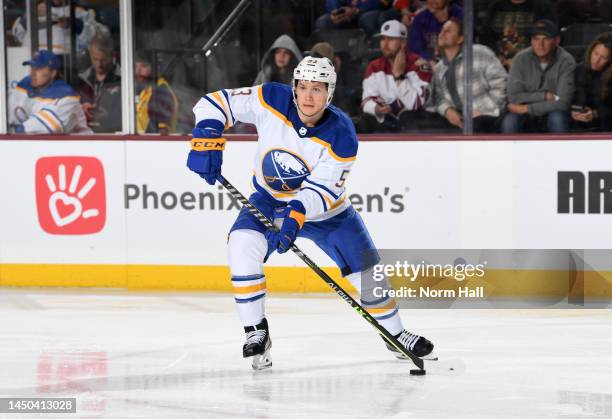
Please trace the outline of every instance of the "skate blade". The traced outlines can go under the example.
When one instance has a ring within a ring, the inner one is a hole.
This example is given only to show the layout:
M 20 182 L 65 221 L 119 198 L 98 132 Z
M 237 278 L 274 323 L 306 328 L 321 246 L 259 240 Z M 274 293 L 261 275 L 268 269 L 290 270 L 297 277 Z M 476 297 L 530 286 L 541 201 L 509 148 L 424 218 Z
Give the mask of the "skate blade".
M 270 350 L 265 350 L 264 354 L 254 355 L 252 358 L 252 368 L 255 370 L 264 370 L 270 368 L 272 365 L 272 361 L 271 357 Z
M 438 356 L 434 353 L 436 352 L 431 352 L 431 353 L 422 357 L 419 358 L 423 360 L 434 361 L 438 361 Z M 409 358 L 405 355 L 402 353 L 396 352 L 395 355 L 397 359 L 404 360 L 408 360 Z

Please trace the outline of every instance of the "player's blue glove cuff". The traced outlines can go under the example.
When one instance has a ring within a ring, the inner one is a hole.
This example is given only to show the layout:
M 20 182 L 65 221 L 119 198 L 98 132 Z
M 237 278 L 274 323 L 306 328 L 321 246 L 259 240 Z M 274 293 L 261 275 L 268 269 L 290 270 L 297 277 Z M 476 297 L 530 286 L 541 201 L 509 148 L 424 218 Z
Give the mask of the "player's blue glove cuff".
M 224 149 L 226 141 L 224 138 L 197 138 L 193 137 L 191 141 L 191 150 L 188 156 L 187 165 L 189 169 L 197 173 L 211 185 L 214 185 L 218 177 L 221 173 L 222 160 L 223 160 L 222 152 Z
M 187 164 L 188 168 L 197 173 L 211 185 L 214 185 L 218 177 L 221 173 L 222 159 L 222 153 L 225 146 L 226 140 L 221 137 L 224 127 L 220 121 L 208 119 L 200 121 L 192 131 L 191 150 L 188 157 Z
M 282 222 L 279 233 L 268 230 L 265 234 L 270 246 L 281 254 L 286 252 L 290 249 L 305 221 L 305 214 L 306 210 L 301 202 L 297 200 L 292 200 L 286 206 L 275 209 L 272 221 L 276 224 Z

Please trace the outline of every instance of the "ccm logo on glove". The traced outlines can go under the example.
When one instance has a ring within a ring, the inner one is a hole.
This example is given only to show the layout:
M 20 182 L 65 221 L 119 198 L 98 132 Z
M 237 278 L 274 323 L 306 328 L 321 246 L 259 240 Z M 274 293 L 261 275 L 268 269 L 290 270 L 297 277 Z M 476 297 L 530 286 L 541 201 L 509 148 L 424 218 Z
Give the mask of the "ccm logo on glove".
M 225 147 L 226 139 L 222 138 L 210 139 L 192 138 L 191 142 L 191 146 L 192 150 L 199 151 L 223 151 Z

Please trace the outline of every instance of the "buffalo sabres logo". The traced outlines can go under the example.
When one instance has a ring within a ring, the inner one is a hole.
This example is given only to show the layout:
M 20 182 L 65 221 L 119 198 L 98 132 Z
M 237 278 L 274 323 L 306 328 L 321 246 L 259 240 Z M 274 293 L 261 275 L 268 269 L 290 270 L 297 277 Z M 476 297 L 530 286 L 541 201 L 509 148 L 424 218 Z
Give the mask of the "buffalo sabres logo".
M 310 174 L 310 170 L 304 160 L 297 155 L 286 150 L 274 149 L 267 152 L 262 161 L 262 171 L 265 182 L 271 188 L 280 192 L 287 192 L 299 188 L 304 178 Z
M 301 127 L 299 130 L 299 134 L 302 136 L 306 135 L 307 131 L 307 130 L 305 127 Z

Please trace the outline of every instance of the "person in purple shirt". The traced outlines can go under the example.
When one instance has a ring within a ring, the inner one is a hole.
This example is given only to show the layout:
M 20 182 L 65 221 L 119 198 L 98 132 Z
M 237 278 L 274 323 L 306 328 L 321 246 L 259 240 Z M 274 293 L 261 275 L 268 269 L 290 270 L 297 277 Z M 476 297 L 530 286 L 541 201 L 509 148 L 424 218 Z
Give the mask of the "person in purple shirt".
M 416 14 L 413 20 L 410 31 L 410 50 L 425 59 L 432 61 L 437 61 L 437 37 L 445 22 L 452 17 L 463 20 L 463 11 L 461 7 L 454 3 L 451 4 L 451 0 L 427 0 L 426 4 L 426 8 Z

